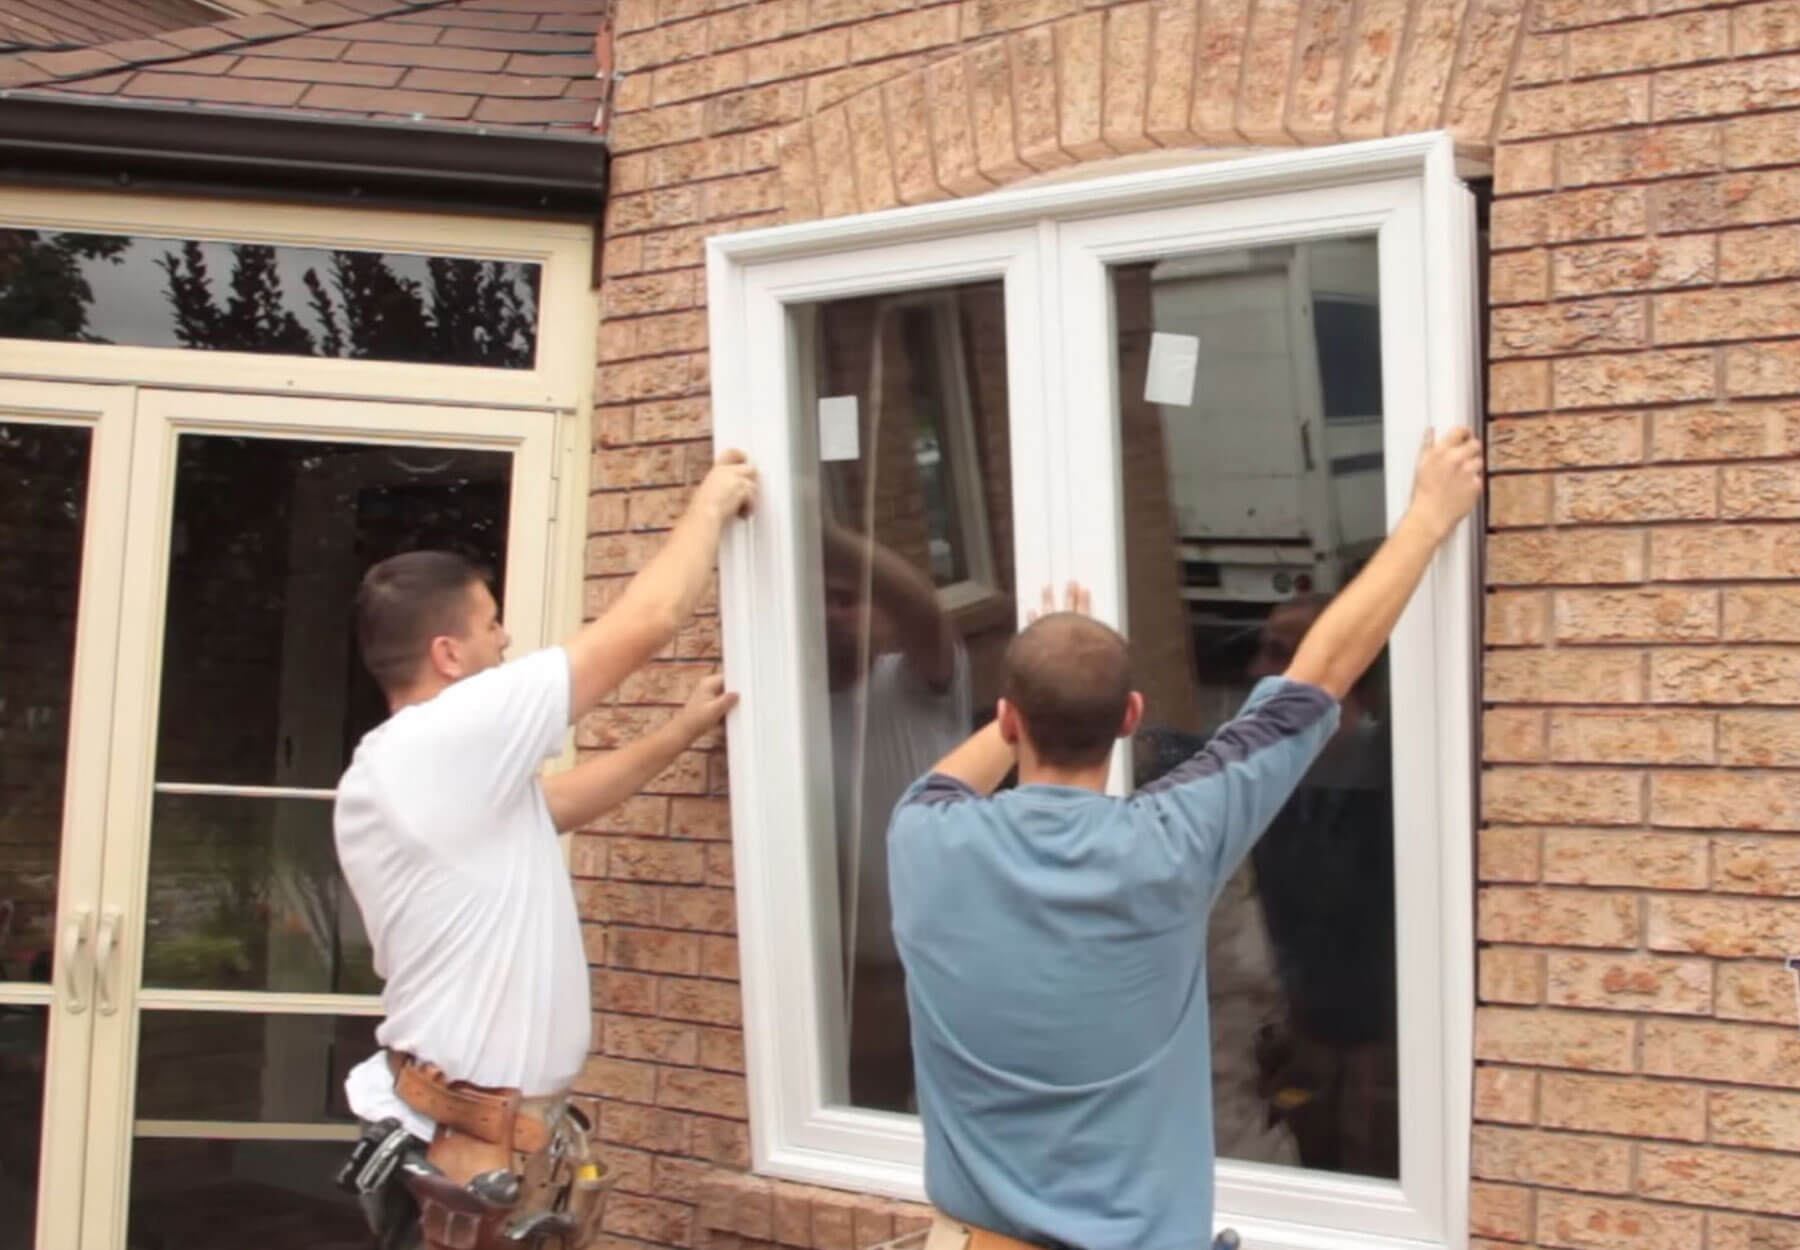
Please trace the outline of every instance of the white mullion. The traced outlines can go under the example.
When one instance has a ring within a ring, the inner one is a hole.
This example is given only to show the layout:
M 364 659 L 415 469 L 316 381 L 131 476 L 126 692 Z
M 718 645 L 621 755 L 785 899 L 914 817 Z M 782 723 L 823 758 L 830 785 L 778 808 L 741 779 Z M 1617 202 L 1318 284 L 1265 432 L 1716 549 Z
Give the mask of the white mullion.
M 132 1134 L 137 1139 L 227 1140 L 287 1142 L 331 1142 L 355 1140 L 360 1132 L 354 1123 L 261 1122 L 141 1119 L 133 1121 Z
M 243 1014 L 280 1014 L 378 1016 L 382 1014 L 381 998 L 374 995 L 351 995 L 261 991 L 238 991 L 147 988 L 139 991 L 136 1006 L 145 1011 L 229 1012 Z
M 262 798 L 330 801 L 336 798 L 336 790 L 296 787 L 233 785 L 179 782 L 156 782 L 153 789 L 156 794 L 223 797 Z

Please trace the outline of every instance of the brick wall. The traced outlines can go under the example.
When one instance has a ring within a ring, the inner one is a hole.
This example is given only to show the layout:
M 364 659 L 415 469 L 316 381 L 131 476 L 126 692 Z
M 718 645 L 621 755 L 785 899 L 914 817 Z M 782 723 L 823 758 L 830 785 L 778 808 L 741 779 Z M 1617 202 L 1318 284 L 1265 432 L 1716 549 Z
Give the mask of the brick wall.
M 1540 3 L 1521 52 L 1521 80 L 1502 130 L 1492 222 L 1492 484 L 1481 873 L 1475 1229 L 1496 1242 L 1740 1250 L 1800 1246 L 1800 1225 L 1764 1217 L 1800 1215 L 1800 1045 L 1793 978 L 1779 961 L 1800 947 L 1800 752 L 1795 622 L 1797 437 L 1800 408 L 1783 399 L 1800 385 L 1800 257 L 1790 220 L 1800 215 L 1800 96 L 1787 85 L 1800 61 L 1800 4 L 1660 3 Z
M 1492 498 L 1488 600 L 1474 1215 L 1478 1245 L 1797 1250 L 1800 1235 L 1773 1217 L 1800 1211 L 1800 1036 L 1781 954 L 1800 951 L 1799 827 L 1800 712 L 1787 579 L 1800 579 L 1800 482 L 1789 458 L 1800 445 L 1800 345 L 1800 123 L 1781 107 L 1800 104 L 1800 5 L 1679 0 L 791 0 L 619 0 L 612 202 L 607 225 L 587 608 L 597 612 L 659 540 L 709 459 L 703 240 L 712 233 L 982 192 L 1042 172 L 1149 148 L 1321 143 L 1445 127 L 1496 156 L 1492 262 Z M 748 1157 L 727 811 L 717 748 L 704 747 L 575 846 L 596 987 L 596 1051 L 582 1085 L 602 1098 L 601 1133 L 621 1181 L 606 1224 L 615 1245 L 787 1245 L 849 1250 L 913 1226 L 916 1208 L 742 1176 Z M 711 605 L 667 657 L 582 728 L 584 746 L 605 746 L 659 717 L 719 655 Z

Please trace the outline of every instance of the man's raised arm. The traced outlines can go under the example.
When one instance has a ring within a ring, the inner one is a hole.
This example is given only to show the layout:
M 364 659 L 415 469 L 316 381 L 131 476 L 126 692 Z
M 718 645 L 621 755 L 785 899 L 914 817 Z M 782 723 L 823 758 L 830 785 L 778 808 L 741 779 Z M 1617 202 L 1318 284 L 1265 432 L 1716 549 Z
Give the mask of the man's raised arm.
M 1399 524 L 1355 579 L 1330 603 L 1304 637 L 1285 674 L 1289 679 L 1321 687 L 1341 700 L 1379 654 L 1437 550 L 1480 500 L 1483 482 L 1482 448 L 1469 431 L 1458 427 L 1436 441 L 1428 430 L 1417 468 L 1412 499 Z
M 757 488 L 757 473 L 740 451 L 726 451 L 699 486 L 687 510 L 657 555 L 639 571 L 615 603 L 565 644 L 571 667 L 570 719 L 577 722 L 627 677 L 665 647 L 686 621 L 709 580 L 723 527 L 753 507 Z

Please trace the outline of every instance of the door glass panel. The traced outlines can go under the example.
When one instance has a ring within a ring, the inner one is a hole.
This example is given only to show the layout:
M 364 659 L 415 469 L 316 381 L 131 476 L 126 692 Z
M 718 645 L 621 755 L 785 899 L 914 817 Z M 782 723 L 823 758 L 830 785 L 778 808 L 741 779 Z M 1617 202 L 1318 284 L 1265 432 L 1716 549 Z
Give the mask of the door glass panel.
M 0 1005 L 0 1123 L 6 1127 L 0 1133 L 0 1250 L 27 1250 L 35 1228 L 45 1071 L 48 1008 L 40 1005 Z
M 347 1141 L 270 1141 L 140 1137 L 133 1145 L 127 1250 L 366 1250 L 370 1237 L 355 1200 L 332 1182 L 349 1149 Z
M 359 911 L 339 871 L 332 834 L 332 803 L 323 800 L 204 794 L 158 794 L 154 802 L 143 980 L 150 987 L 374 994 L 381 989 Z
M 374 1037 L 378 1017 L 171 1011 L 144 1011 L 139 1042 L 136 1118 L 140 1121 L 214 1121 L 281 1123 L 351 1123 L 355 1120 L 345 1101 L 342 1084 L 350 1069 L 378 1049 Z
M 914 294 L 833 301 L 795 312 L 811 361 L 806 427 L 814 429 L 821 455 L 803 466 L 816 489 L 823 534 L 814 537 L 823 572 L 823 598 L 807 625 L 826 660 L 813 696 L 828 708 L 833 755 L 816 773 L 832 786 L 840 939 L 827 972 L 844 986 L 847 1069 L 831 1073 L 834 1100 L 872 1109 L 916 1110 L 903 983 L 889 919 L 885 840 L 888 818 L 903 789 L 993 713 L 999 655 L 1013 631 L 1012 530 L 1003 288 L 995 280 Z
M 87 428 L 23 422 L 0 422 L 0 981 L 50 981 L 62 827 L 75 641 L 91 435 Z
M 362 734 L 386 717 L 386 706 L 355 652 L 351 607 L 359 580 L 369 566 L 402 550 L 435 548 L 460 551 L 489 573 L 497 596 L 504 582 L 511 461 L 509 453 L 245 437 L 185 435 L 179 441 L 157 757 L 157 781 L 222 785 L 327 788 L 334 786 Z
M 10 338 L 530 370 L 535 361 L 541 267 L 536 264 L 479 258 L 370 252 L 173 238 L 56 232 L 0 227 L 0 338 Z
M 1173 257 L 1113 268 L 1128 614 L 1139 688 L 1149 695 L 1145 724 L 1132 745 L 1135 784 L 1152 781 L 1195 752 L 1237 708 L 1259 676 L 1281 672 L 1310 623 L 1386 535 L 1377 242 L 1369 237 Z M 1385 660 L 1344 700 L 1343 727 L 1225 889 L 1211 916 L 1208 953 L 1218 1150 L 1225 1157 L 1389 1178 L 1398 1176 L 1392 778 Z

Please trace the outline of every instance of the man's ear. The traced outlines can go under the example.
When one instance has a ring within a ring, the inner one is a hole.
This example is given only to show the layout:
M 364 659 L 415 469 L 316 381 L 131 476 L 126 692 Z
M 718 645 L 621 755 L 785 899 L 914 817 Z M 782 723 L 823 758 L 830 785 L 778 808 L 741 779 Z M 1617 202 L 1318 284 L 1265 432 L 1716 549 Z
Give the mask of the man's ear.
M 1141 724 L 1145 707 L 1145 700 L 1141 693 L 1133 691 L 1129 697 L 1117 736 L 1121 738 L 1129 738 L 1135 734 Z
M 1006 699 L 1002 698 L 997 701 L 996 716 L 1003 742 L 1015 747 L 1019 744 L 1022 724 L 1017 708 Z
M 446 680 L 454 681 L 463 675 L 462 657 L 457 639 L 446 635 L 438 635 L 431 640 L 428 655 L 431 670 Z

